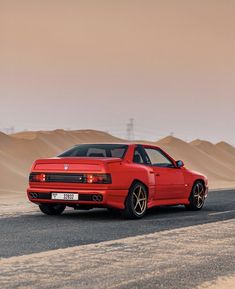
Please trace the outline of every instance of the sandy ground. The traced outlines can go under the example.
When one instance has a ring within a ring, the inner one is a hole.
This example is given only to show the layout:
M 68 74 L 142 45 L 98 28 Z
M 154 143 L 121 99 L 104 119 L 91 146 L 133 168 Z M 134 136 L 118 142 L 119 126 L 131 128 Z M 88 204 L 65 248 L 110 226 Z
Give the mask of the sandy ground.
M 30 214 L 30 213 L 38 211 L 38 207 L 30 202 L 28 200 L 25 192 L 16 192 L 18 193 L 12 192 L 8 193 L 0 191 L 0 218 L 12 216 L 15 216 L 23 214 Z
M 0 260 L 1 273 L 0 277 L 1 289 L 20 288 L 41 288 L 45 289 L 50 288 L 79 288 L 94 288 L 142 288 L 136 285 L 144 282 L 149 288 L 167 288 L 165 287 L 158 287 L 157 282 L 168 282 L 170 275 L 175 274 L 177 275 L 180 270 L 191 269 L 195 275 L 197 266 L 202 266 L 206 263 L 211 265 L 210 270 L 214 270 L 216 266 L 216 261 L 220 258 L 227 258 L 235 255 L 235 240 L 234 236 L 235 228 L 235 220 L 221 222 L 159 232 L 147 235 L 127 238 L 118 240 L 51 251 Z M 223 279 L 214 284 L 224 284 L 225 280 L 227 285 L 235 284 L 233 279 Z M 197 278 L 192 281 L 198 286 L 203 283 L 200 274 L 196 274 Z M 224 288 L 222 287 L 211 287 L 218 285 L 203 284 L 204 287 L 197 288 Z M 151 282 L 154 282 L 154 287 L 150 287 Z M 230 264 L 232 268 L 235 264 Z
M 234 289 L 235 287 L 235 275 L 233 275 L 229 277 L 219 278 L 216 280 L 212 282 L 206 282 L 197 288 L 200 289 Z

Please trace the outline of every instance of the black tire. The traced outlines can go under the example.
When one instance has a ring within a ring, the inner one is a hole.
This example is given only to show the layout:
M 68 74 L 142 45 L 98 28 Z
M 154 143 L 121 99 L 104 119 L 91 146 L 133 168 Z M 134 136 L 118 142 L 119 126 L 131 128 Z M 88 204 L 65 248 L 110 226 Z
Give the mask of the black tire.
M 189 205 L 185 205 L 185 207 L 188 211 L 189 210 L 195 211 L 200 210 L 203 208 L 205 200 L 205 187 L 203 183 L 201 181 L 197 181 L 193 186 L 189 199 Z
M 58 215 L 62 214 L 66 207 L 65 205 L 59 204 L 40 204 L 39 207 L 42 213 L 46 214 L 47 215 Z
M 138 219 L 142 218 L 145 214 L 147 209 L 148 196 L 146 187 L 141 183 L 139 182 L 135 182 L 131 187 L 125 202 L 125 208 L 122 212 L 122 213 L 125 218 L 132 219 Z

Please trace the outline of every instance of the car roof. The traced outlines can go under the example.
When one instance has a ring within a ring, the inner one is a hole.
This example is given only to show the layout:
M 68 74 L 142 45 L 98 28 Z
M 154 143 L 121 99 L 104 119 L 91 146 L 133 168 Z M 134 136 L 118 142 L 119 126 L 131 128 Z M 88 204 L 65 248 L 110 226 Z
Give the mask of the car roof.
M 139 143 L 135 142 L 137 143 L 131 142 L 104 142 L 105 143 L 99 142 L 100 143 L 96 142 L 98 143 L 85 143 L 77 144 L 74 146 L 87 145 L 120 145 L 135 146 L 139 146 L 137 145 L 141 146 L 154 147 L 158 148 L 160 147 L 154 144 L 146 143 Z

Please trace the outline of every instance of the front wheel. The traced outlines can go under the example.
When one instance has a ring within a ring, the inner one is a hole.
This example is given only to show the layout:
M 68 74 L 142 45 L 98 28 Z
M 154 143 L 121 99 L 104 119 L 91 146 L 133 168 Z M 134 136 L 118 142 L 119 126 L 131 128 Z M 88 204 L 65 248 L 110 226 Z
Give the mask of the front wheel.
M 184 206 L 189 210 L 194 210 L 194 211 L 202 209 L 203 206 L 205 201 L 205 188 L 202 182 L 201 181 L 197 181 L 194 185 L 192 189 L 192 191 L 189 199 L 190 203 L 191 204 Z
M 59 204 L 40 204 L 39 207 L 42 213 L 46 214 L 47 215 L 58 215 L 62 214 L 66 207 L 65 205 Z
M 129 191 L 125 204 L 125 209 L 123 210 L 123 214 L 125 218 L 132 219 L 137 219 L 141 218 L 145 215 L 147 208 L 147 204 L 148 196 L 146 187 L 141 183 L 137 182 L 132 185 L 132 186 Z

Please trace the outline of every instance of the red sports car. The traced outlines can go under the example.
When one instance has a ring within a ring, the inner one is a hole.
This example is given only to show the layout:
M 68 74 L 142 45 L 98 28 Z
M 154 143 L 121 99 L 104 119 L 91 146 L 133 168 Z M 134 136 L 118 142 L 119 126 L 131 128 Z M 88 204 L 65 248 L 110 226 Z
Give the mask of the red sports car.
M 66 206 L 78 209 L 88 209 L 96 207 L 103 207 L 113 210 L 120 210 L 128 218 L 139 218 L 143 217 L 147 209 L 155 206 L 170 205 L 184 205 L 187 209 L 194 210 L 199 210 L 203 207 L 208 191 L 208 180 L 204 175 L 185 169 L 183 161 L 176 161 L 160 148 L 152 145 L 134 144 L 83 144 L 74 147 L 55 158 L 37 160 L 33 165 L 29 180 L 29 186 L 27 194 L 30 201 L 39 205 L 40 210 L 44 213 L 50 215 L 62 214 Z

